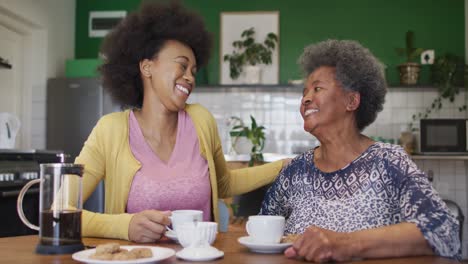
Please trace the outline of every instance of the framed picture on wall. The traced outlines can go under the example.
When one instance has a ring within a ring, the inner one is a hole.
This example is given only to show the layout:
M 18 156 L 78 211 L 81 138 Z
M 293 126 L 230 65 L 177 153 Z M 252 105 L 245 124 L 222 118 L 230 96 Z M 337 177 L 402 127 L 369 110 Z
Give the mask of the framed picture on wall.
M 230 78 L 229 62 L 223 59 L 224 55 L 230 54 L 234 51 L 233 42 L 241 39 L 242 32 L 253 27 L 255 31 L 255 41 L 258 42 L 263 43 L 267 35 L 271 32 L 278 36 L 278 42 L 272 56 L 272 64 L 266 65 L 261 65 L 261 84 L 279 84 L 279 11 L 256 11 L 254 12 L 221 12 L 220 17 L 221 30 L 220 39 L 220 84 L 244 84 L 242 78 L 234 79 Z

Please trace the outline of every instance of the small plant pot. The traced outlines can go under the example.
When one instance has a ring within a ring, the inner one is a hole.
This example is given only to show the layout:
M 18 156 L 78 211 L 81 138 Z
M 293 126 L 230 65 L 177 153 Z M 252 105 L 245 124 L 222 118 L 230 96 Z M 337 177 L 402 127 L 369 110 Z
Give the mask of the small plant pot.
M 250 65 L 244 67 L 244 73 L 245 83 L 248 84 L 259 84 L 261 81 L 261 68 L 258 66 L 254 66 Z
M 233 146 L 236 153 L 239 154 L 250 154 L 252 146 L 252 144 L 249 139 L 248 139 L 244 137 L 239 137 L 236 142 L 234 146 Z
M 400 84 L 405 85 L 413 85 L 417 84 L 419 76 L 420 69 L 420 65 L 417 63 L 406 63 L 398 66 L 400 73 Z

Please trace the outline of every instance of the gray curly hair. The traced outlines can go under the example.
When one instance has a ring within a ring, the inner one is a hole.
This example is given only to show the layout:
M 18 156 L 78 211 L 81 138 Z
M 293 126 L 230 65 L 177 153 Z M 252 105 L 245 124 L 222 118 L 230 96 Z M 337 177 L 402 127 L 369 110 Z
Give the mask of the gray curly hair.
M 306 77 L 321 66 L 330 66 L 336 68 L 336 80 L 339 81 L 344 89 L 359 92 L 361 99 L 356 115 L 357 128 L 361 131 L 375 120 L 378 112 L 382 111 L 387 89 L 383 68 L 383 64 L 367 49 L 357 42 L 350 40 L 339 40 L 331 39 L 307 46 L 298 61 Z

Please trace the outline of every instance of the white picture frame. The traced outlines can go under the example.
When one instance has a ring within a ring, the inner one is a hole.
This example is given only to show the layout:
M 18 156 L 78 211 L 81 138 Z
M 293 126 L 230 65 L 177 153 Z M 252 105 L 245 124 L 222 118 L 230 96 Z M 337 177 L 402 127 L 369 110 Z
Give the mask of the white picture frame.
M 220 84 L 243 84 L 242 77 L 235 80 L 231 79 L 229 69 L 229 62 L 224 60 L 223 58 L 225 54 L 231 54 L 233 50 L 232 42 L 240 39 L 243 31 L 252 27 L 255 29 L 255 38 L 257 42 L 263 42 L 267 34 L 271 32 L 275 33 L 278 37 L 278 44 L 273 53 L 272 60 L 272 64 L 268 65 L 261 65 L 262 71 L 261 84 L 278 84 L 279 82 L 279 26 L 279 11 L 257 11 L 253 12 L 220 12 L 220 19 L 221 30 L 220 37 Z
M 89 15 L 88 26 L 89 38 L 101 37 L 105 37 L 119 21 L 126 17 L 128 11 L 90 11 Z

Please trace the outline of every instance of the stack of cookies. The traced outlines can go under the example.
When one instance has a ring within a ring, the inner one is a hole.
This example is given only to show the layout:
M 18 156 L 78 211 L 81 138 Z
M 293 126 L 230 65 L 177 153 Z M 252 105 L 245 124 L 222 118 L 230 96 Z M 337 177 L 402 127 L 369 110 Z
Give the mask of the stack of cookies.
M 105 244 L 97 245 L 95 253 L 89 256 L 89 258 L 99 260 L 133 260 L 143 258 L 151 258 L 153 255 L 151 249 L 147 248 L 135 248 L 129 251 L 129 250 L 120 247 L 119 243 L 109 243 Z

